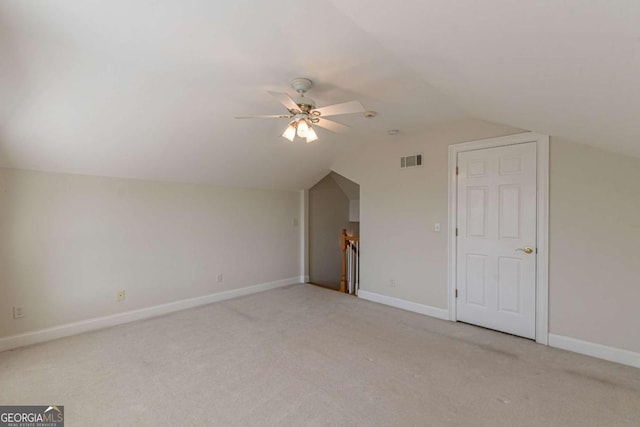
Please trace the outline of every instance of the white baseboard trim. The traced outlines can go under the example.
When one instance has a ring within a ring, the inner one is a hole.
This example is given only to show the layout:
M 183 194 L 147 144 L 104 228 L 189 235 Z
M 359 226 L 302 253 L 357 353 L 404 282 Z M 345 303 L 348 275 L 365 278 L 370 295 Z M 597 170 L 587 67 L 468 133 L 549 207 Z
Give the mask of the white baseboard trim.
M 310 279 L 308 275 L 304 276 L 300 276 L 300 282 L 303 283 L 308 283 Z
M 449 310 L 421 304 L 379 294 L 360 289 L 358 292 L 358 297 L 370 301 L 417 313 L 445 320 L 449 320 Z
M 640 353 L 590 342 L 550 333 L 548 341 L 549 346 L 558 348 L 594 357 L 635 367 L 640 369 Z
M 25 333 L 0 338 L 0 352 L 25 346 L 44 342 L 60 338 L 140 320 L 155 317 L 174 312 L 260 292 L 300 283 L 301 277 L 297 276 L 292 278 L 259 284 L 177 301 L 160 305 L 130 311 L 102 317 L 90 319 Z

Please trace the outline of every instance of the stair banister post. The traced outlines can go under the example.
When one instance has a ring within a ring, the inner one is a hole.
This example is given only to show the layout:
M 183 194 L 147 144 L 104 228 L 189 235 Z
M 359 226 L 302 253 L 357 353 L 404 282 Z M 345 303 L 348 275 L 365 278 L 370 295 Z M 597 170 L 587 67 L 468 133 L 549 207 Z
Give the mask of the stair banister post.
M 346 291 L 346 262 L 347 252 L 346 254 L 347 246 L 347 233 L 346 229 L 342 229 L 341 238 L 342 263 L 341 277 L 340 286 L 340 292 L 345 293 Z

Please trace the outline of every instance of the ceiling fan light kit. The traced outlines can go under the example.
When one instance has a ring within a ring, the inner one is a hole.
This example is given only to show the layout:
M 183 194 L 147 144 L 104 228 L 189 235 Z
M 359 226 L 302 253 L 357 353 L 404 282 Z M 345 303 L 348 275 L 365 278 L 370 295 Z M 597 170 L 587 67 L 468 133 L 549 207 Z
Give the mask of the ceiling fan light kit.
M 291 121 L 288 126 L 283 133 L 282 136 L 291 142 L 293 142 L 294 139 L 296 135 L 297 122 L 295 121 Z
M 306 142 L 309 143 L 314 141 L 318 139 L 318 137 L 316 133 L 313 129 L 310 126 L 306 136 Z
M 297 131 L 297 136 L 301 138 L 306 138 L 307 134 L 309 131 L 309 127 L 310 127 L 307 121 L 303 118 L 302 118 L 298 120 Z
M 332 132 L 342 133 L 348 131 L 349 127 L 324 118 L 324 117 L 337 115 L 359 113 L 365 113 L 365 108 L 357 101 L 352 101 L 320 108 L 316 108 L 315 100 L 305 97 L 305 93 L 312 87 L 312 81 L 306 78 L 296 78 L 290 83 L 299 96 L 292 98 L 287 93 L 273 92 L 269 91 L 268 93 L 276 98 L 280 103 L 286 107 L 289 113 L 288 115 L 272 115 L 236 117 L 237 119 L 256 118 L 283 118 L 292 119 L 281 136 L 293 143 L 296 135 L 300 138 L 304 138 L 309 143 L 319 139 L 311 124 L 327 129 Z
M 313 142 L 319 138 L 316 133 L 306 119 L 300 118 L 302 119 L 291 121 L 281 136 L 293 143 L 296 135 L 301 138 L 305 138 L 307 143 Z

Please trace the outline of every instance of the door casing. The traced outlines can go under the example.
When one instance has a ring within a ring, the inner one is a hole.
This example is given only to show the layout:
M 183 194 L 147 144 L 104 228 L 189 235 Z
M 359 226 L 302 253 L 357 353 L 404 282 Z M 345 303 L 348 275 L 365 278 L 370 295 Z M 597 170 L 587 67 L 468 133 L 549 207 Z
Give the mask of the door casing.
M 548 324 L 548 279 L 549 245 L 548 238 L 549 228 L 548 224 L 549 218 L 549 136 L 529 132 L 514 135 L 450 145 L 448 149 L 449 153 L 448 167 L 449 179 L 449 216 L 448 239 L 448 303 L 449 319 L 457 322 L 456 309 L 456 292 L 457 241 L 456 237 L 457 219 L 457 176 L 456 171 L 458 153 L 532 142 L 536 142 L 537 182 L 537 216 L 536 247 L 538 251 L 536 269 L 536 331 L 535 336 L 536 342 L 547 345 L 549 329 Z

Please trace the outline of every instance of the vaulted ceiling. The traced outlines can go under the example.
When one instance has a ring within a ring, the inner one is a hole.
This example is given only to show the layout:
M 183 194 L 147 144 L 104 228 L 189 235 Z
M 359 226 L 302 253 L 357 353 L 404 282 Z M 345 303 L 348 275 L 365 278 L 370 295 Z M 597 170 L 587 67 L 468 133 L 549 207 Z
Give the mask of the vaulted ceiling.
M 344 0 L 330 2 L 277 0 L 271 1 L 146 0 L 126 1 L 0 0 L 0 165 L 28 169 L 251 187 L 306 188 L 318 180 L 336 157 L 387 137 L 388 128 L 411 134 L 442 123 L 473 117 L 558 136 L 634 155 L 640 155 L 640 14 L 640 3 L 634 0 L 541 0 L 535 1 L 411 0 L 399 3 Z M 357 99 L 380 115 L 372 120 L 359 115 L 335 117 L 352 128 L 346 136 L 318 130 L 320 140 L 311 144 L 286 142 L 280 135 L 287 122 L 278 120 L 234 120 L 237 115 L 285 113 L 284 108 L 265 91 L 290 91 L 289 80 L 302 75 L 316 82 L 309 94 L 320 106 Z

